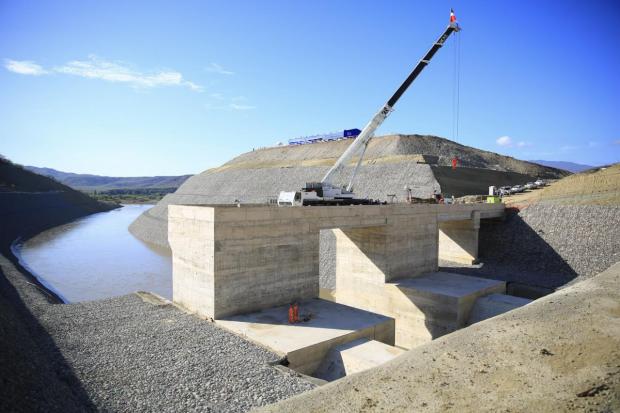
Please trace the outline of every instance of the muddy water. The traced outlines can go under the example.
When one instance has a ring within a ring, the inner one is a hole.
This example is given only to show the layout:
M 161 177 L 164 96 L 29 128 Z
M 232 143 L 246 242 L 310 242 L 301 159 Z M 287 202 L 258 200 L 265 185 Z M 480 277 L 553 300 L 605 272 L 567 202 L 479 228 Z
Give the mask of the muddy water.
M 131 235 L 127 228 L 133 220 L 153 205 L 128 205 L 112 211 L 95 214 L 49 230 L 40 234 L 21 245 L 17 245 L 14 250 L 24 265 L 47 286 L 52 289 L 68 302 L 86 301 L 122 295 L 141 290 L 154 292 L 170 299 L 172 294 L 171 267 L 171 259 L 166 251 L 154 249 Z

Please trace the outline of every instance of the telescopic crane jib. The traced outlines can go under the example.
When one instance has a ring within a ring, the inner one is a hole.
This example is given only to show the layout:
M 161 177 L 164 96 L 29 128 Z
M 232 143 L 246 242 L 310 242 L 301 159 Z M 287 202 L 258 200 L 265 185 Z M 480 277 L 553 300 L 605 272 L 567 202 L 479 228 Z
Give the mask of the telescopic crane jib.
M 353 142 L 330 169 L 320 182 L 309 182 L 301 191 L 293 192 L 281 192 L 278 198 L 278 205 L 353 205 L 372 204 L 377 202 L 369 199 L 356 198 L 352 191 L 353 181 L 361 164 L 366 149 L 375 132 L 393 110 L 394 106 L 409 87 L 426 66 L 452 33 L 461 30 L 451 9 L 450 18 L 450 23 L 444 32 L 437 40 L 430 49 L 418 63 L 406 79 L 391 97 L 378 111 Z M 359 158 L 350 180 L 346 188 L 333 185 L 332 178 L 340 170 L 359 152 Z

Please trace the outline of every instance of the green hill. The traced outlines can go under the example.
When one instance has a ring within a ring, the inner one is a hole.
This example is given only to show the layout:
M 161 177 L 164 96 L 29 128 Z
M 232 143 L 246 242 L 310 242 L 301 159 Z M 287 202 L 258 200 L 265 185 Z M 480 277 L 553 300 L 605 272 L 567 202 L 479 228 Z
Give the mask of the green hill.
M 25 166 L 26 169 L 37 174 L 53 178 L 58 181 L 75 189 L 86 191 L 134 190 L 139 189 L 156 189 L 160 190 L 167 189 L 173 190 L 177 188 L 188 179 L 192 175 L 172 176 L 132 177 L 113 177 L 88 174 L 79 174 L 60 171 L 50 168 L 30 166 Z

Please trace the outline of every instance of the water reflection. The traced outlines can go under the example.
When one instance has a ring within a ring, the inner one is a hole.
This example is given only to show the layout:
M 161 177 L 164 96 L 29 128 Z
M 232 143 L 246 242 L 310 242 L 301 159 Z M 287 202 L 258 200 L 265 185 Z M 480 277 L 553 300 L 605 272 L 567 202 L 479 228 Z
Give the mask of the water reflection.
M 153 205 L 127 205 L 116 210 L 95 214 L 73 222 L 45 231 L 16 248 L 21 260 L 43 283 L 51 288 L 69 302 L 86 301 L 122 295 L 141 290 L 151 291 L 170 299 L 172 295 L 171 259 L 167 251 L 153 248 L 133 237 L 128 231 L 128 227 L 133 220 Z

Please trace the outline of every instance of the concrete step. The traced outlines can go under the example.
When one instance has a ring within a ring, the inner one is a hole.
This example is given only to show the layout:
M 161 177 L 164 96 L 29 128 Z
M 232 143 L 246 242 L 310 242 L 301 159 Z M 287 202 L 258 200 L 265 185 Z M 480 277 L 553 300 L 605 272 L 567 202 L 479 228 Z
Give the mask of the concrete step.
M 315 377 L 328 381 L 333 381 L 348 375 L 356 373 L 375 367 L 393 359 L 406 351 L 402 349 L 374 340 L 363 338 L 332 348 L 314 374 Z
M 470 313 L 467 326 L 504 313 L 528 304 L 534 300 L 502 294 L 491 294 L 486 296 L 478 298 L 474 304 Z

